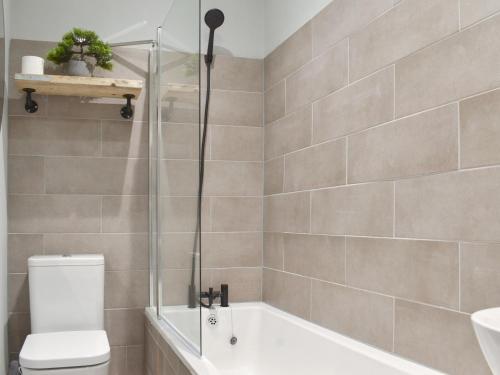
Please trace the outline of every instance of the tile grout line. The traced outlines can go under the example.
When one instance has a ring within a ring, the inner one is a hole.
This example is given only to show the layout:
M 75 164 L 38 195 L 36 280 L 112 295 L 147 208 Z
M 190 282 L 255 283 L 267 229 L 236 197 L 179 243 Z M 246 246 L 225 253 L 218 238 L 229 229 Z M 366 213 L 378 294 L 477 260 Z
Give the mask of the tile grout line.
M 458 170 L 461 170 L 461 118 L 460 103 L 457 103 L 457 153 L 457 162 Z
M 396 181 L 394 181 L 393 184 L 393 238 L 397 237 L 396 236 Z
M 392 337 L 392 352 L 395 352 L 395 330 L 396 312 L 396 297 L 393 297 L 393 318 Z
M 461 283 L 461 277 L 462 269 L 461 271 L 462 265 L 462 250 L 461 241 L 458 241 L 458 311 L 462 311 L 461 291 L 462 286 Z

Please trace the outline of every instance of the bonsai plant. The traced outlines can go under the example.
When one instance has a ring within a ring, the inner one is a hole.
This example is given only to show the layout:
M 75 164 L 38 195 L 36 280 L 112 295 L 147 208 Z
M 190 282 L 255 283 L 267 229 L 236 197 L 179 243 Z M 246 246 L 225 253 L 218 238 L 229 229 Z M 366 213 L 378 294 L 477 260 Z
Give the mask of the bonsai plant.
M 108 70 L 112 70 L 112 51 L 110 46 L 99 38 L 95 32 L 78 28 L 74 28 L 73 30 L 65 34 L 57 46 L 48 52 L 47 59 L 58 65 L 68 63 L 68 74 L 73 75 L 80 75 L 85 76 L 92 75 L 96 66 Z

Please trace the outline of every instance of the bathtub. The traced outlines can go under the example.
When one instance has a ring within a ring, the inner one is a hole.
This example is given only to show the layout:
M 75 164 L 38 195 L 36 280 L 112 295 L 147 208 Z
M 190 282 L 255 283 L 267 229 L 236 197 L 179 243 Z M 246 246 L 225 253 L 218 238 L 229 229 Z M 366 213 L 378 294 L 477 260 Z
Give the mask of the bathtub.
M 155 309 L 148 307 L 146 315 L 151 324 L 170 346 L 184 364 L 193 374 L 208 375 L 302 375 L 306 374 L 317 375 L 327 374 L 356 375 L 399 375 L 403 374 L 436 375 L 441 373 L 364 344 L 274 308 L 264 303 L 239 303 L 227 308 L 217 308 L 216 311 L 202 310 L 203 356 L 199 356 L 186 342 L 199 339 L 199 309 L 191 310 L 185 307 L 168 307 L 163 312 L 170 323 L 157 319 Z M 230 341 L 233 334 L 238 340 L 233 346 Z

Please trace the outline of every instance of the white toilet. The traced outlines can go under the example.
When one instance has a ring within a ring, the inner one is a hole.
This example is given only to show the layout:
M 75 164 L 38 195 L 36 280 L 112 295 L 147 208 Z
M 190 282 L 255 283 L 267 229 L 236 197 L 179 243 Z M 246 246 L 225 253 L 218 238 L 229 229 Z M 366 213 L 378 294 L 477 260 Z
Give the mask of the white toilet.
M 23 375 L 108 375 L 110 349 L 107 336 L 104 330 L 104 259 L 102 255 L 82 255 L 58 256 L 35 256 L 28 259 L 31 327 L 32 334 L 27 337 L 19 356 Z

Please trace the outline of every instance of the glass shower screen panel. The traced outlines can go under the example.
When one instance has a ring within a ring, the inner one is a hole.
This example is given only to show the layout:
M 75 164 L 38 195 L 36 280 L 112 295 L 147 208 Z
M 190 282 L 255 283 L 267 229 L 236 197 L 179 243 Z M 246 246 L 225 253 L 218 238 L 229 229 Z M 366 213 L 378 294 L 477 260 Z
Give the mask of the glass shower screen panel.
M 159 98 L 159 133 L 158 202 L 159 237 L 158 244 L 158 290 L 161 317 L 180 333 L 195 350 L 201 353 L 201 334 L 200 309 L 197 297 L 195 307 L 189 306 L 189 294 L 199 296 L 200 286 L 201 216 L 198 211 L 198 205 L 200 126 L 200 53 L 200 0 L 174 0 L 167 16 L 158 34 Z

